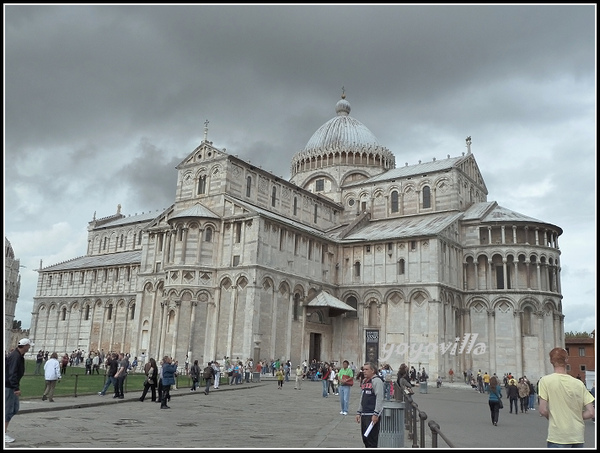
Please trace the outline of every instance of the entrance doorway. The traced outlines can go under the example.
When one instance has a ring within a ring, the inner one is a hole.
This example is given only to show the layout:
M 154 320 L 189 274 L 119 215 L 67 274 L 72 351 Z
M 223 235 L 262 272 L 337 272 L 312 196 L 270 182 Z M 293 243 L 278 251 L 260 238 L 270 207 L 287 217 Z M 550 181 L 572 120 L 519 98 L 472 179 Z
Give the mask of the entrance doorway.
M 321 334 L 317 333 L 311 333 L 310 336 L 309 355 L 309 359 L 312 363 L 312 359 L 316 359 L 317 363 L 321 361 L 321 346 L 322 338 Z

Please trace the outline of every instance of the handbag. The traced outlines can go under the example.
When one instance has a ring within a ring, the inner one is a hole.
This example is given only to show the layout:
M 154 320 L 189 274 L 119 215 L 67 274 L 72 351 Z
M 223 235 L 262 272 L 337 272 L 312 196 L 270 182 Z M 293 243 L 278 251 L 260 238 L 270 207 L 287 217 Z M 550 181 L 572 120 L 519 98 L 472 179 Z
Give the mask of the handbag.
M 349 386 L 353 386 L 354 384 L 354 379 L 352 378 L 348 378 L 347 380 L 343 381 L 342 385 Z
M 499 398 L 499 407 L 501 410 L 504 406 L 503 407 L 503 402 L 501 398 Z

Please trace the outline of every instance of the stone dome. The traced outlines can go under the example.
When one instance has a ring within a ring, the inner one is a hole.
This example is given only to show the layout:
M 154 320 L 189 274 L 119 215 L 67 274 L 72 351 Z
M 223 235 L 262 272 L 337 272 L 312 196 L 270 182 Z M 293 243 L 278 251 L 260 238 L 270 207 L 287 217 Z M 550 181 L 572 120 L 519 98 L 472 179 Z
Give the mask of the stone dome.
M 336 116 L 325 123 L 315 132 L 306 145 L 302 153 L 318 150 L 338 148 L 349 151 L 354 150 L 359 150 L 369 146 L 379 146 L 379 142 L 370 130 L 359 121 L 350 116 L 351 107 L 349 102 L 343 97 L 336 103 Z
M 370 130 L 359 121 L 350 116 L 351 107 L 344 94 L 336 105 L 336 116 L 325 123 L 313 134 L 303 150 L 295 154 L 292 160 L 291 167 L 292 178 L 297 174 L 325 167 L 345 165 L 362 167 L 367 161 L 369 167 L 377 166 L 384 170 L 395 168 L 395 157 L 388 149 L 380 145 L 378 140 Z

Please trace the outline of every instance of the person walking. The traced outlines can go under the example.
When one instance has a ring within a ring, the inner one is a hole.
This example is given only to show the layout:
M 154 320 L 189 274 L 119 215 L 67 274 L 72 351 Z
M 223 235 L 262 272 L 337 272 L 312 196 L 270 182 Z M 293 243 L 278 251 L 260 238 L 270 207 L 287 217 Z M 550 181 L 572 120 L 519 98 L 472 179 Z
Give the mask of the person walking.
M 451 367 L 448 372 L 449 378 L 450 383 L 453 383 L 454 381 L 454 371 Z
M 151 391 L 151 401 L 154 402 L 156 401 L 156 392 L 158 376 L 158 367 L 154 358 L 150 358 L 149 362 L 145 364 L 144 368 L 144 372 L 146 376 L 144 384 L 144 389 L 142 394 L 139 400 L 143 402 L 149 390 Z
M 60 368 L 60 364 L 58 360 L 58 354 L 55 352 L 53 352 L 49 360 L 45 363 L 44 367 L 45 383 L 45 389 L 42 396 L 42 400 L 45 401 L 47 398 L 50 402 L 54 402 L 53 397 L 56 385 L 60 381 L 61 377 Z
M 359 405 L 357 410 L 356 421 L 360 424 L 361 430 L 361 437 L 366 448 L 377 448 L 380 428 L 379 420 L 379 416 L 383 408 L 384 394 L 384 390 L 383 381 L 378 374 L 375 364 L 371 362 L 366 362 L 363 367 L 364 378 L 361 384 L 361 396 Z
M 534 411 L 535 411 L 535 396 L 536 392 L 535 387 L 532 382 L 528 380 L 527 382 L 529 387 L 529 410 Z
M 488 402 L 490 410 L 491 416 L 491 421 L 494 426 L 498 426 L 499 412 L 502 396 L 501 387 L 497 378 L 495 375 L 490 377 L 489 383 L 487 391 L 489 395 Z
M 7 357 L 5 363 L 5 443 L 12 443 L 15 439 L 7 433 L 9 424 L 13 417 L 19 412 L 20 406 L 19 398 L 21 394 L 20 386 L 20 382 L 25 372 L 25 361 L 24 356 L 33 344 L 28 338 L 24 338 L 19 341 L 17 346 Z
M 175 376 L 177 371 L 178 365 L 177 361 L 173 362 L 171 358 L 165 355 L 163 359 L 162 372 L 162 392 L 161 409 L 170 409 L 166 402 L 170 400 L 170 391 L 171 385 L 175 385 Z
M 484 388 L 484 392 L 488 393 L 488 389 L 490 384 L 490 380 L 491 376 L 489 375 L 487 371 L 486 370 L 482 378 L 483 380 Z
M 117 371 L 119 362 L 118 361 L 118 356 L 116 353 L 112 353 L 110 357 L 108 358 L 106 363 L 107 371 L 107 378 L 104 386 L 102 390 L 97 394 L 100 396 L 105 396 L 106 392 L 111 384 L 116 390 L 116 378 L 114 377 Z
M 529 404 L 529 387 L 523 376 L 518 381 L 517 387 L 519 395 L 519 399 L 521 411 L 521 413 L 527 413 Z
M 95 352 L 92 361 L 92 374 L 93 374 L 95 370 L 97 375 L 98 374 L 99 376 L 99 372 L 100 358 L 97 352 Z
M 158 368 L 157 383 L 157 403 L 161 403 L 162 405 L 163 388 L 162 381 L 163 370 L 163 366 L 164 362 L 161 360 L 157 368 Z
M 212 365 L 212 362 L 208 362 L 207 366 L 204 368 L 203 373 L 203 377 L 205 380 L 205 389 L 204 391 L 205 395 L 208 395 L 214 374 L 214 369 Z
M 321 368 L 322 391 L 322 397 L 327 398 L 329 394 L 328 391 L 328 386 L 330 369 L 328 364 L 326 361 Z
M 547 442 L 547 448 L 584 448 L 584 441 L 585 425 L 584 420 L 595 418 L 594 397 L 588 390 L 583 382 L 567 374 L 568 353 L 565 349 L 559 347 L 551 350 L 549 354 L 550 361 L 554 368 L 554 372 L 541 378 L 539 382 L 539 414 L 549 420 Z
M 349 408 L 350 390 L 354 383 L 354 373 L 349 364 L 348 360 L 344 360 L 342 364 L 342 368 L 338 371 L 337 375 L 339 384 L 338 389 L 340 400 L 341 409 L 340 414 L 345 416 L 348 414 Z
M 116 384 L 115 387 L 115 393 L 113 398 L 124 399 L 124 382 L 127 375 L 127 371 L 129 367 L 129 362 L 128 357 L 124 353 L 120 353 L 117 371 L 114 376 Z
M 334 365 L 331 366 L 329 377 L 328 380 L 328 394 L 338 395 L 339 393 L 336 388 L 335 382 L 337 379 L 337 371 Z
M 509 402 L 510 413 L 513 413 L 513 405 L 514 407 L 514 413 L 518 415 L 518 402 L 519 394 L 515 379 L 510 379 L 508 387 L 506 387 L 507 395 Z
M 189 370 L 189 372 L 192 382 L 192 386 L 189 391 L 196 392 L 197 388 L 200 378 L 200 373 L 201 371 L 199 366 L 198 359 L 194 360 L 193 364 Z
M 296 367 L 295 372 L 295 385 L 294 389 L 296 389 L 300 390 L 301 388 L 302 381 L 304 377 L 303 367 L 300 364 Z
M 275 374 L 277 381 L 278 385 L 278 389 L 282 389 L 283 388 L 284 376 L 284 371 L 283 366 L 280 366 L 278 370 L 277 370 Z

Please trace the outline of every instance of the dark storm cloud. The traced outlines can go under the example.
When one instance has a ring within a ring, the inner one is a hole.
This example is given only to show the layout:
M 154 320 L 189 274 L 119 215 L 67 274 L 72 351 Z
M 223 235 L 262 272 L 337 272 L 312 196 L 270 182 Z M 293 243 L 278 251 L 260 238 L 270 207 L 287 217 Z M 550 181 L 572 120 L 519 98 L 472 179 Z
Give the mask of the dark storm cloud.
M 474 152 L 493 200 L 506 208 L 561 226 L 566 232 L 560 237 L 566 325 L 592 325 L 588 314 L 568 310 L 575 300 L 593 304 L 593 280 L 585 287 L 571 279 L 582 270 L 594 276 L 596 260 L 583 254 L 595 240 L 595 213 L 596 5 L 393 5 L 5 5 L 5 232 L 17 255 L 30 268 L 36 268 L 41 257 L 47 265 L 85 253 L 87 225 L 95 213 L 99 218 L 115 213 L 119 203 L 125 215 L 163 209 L 174 202 L 177 164 L 204 140 L 204 120 L 208 120 L 207 138 L 217 147 L 287 179 L 292 155 L 301 150 L 319 127 L 335 115 L 335 106 L 344 85 L 352 114 L 395 154 L 397 166 L 457 156 L 466 151 L 465 136 L 472 136 Z M 24 326 L 28 324 L 37 275 L 24 275 L 17 310 L 22 310 Z

